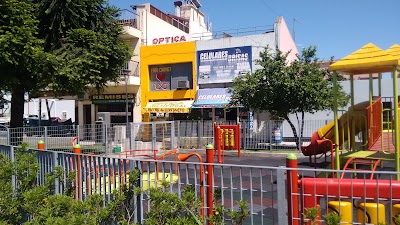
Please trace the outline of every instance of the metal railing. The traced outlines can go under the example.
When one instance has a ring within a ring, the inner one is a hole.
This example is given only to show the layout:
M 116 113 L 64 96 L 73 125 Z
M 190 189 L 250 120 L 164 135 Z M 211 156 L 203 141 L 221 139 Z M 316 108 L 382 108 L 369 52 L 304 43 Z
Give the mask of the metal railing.
M 123 67 L 120 71 L 120 75 L 125 77 L 127 75 L 129 76 L 140 77 L 139 66 L 139 62 L 131 60 L 130 60 L 126 62 Z M 126 74 L 126 71 L 129 71 L 129 74 Z M 123 79 L 125 79 L 124 77 Z M 130 83 L 129 81 L 128 83 Z
M 397 173 L 385 171 L 357 171 L 357 177 L 353 178 L 355 171 L 348 171 L 317 169 L 257 166 L 222 164 L 210 164 L 194 162 L 168 161 L 160 161 L 144 158 L 124 158 L 100 156 L 83 154 L 79 155 L 71 153 L 31 149 L 36 155 L 39 166 L 37 184 L 43 184 L 46 178 L 45 174 L 53 171 L 55 166 L 61 166 L 65 172 L 74 172 L 76 176 L 73 187 L 77 198 L 82 200 L 94 193 L 100 194 L 104 199 L 106 203 L 113 199 L 112 191 L 120 188 L 123 183 L 127 182 L 127 172 L 134 170 L 141 170 L 140 181 L 138 185 L 144 190 L 136 200 L 135 222 L 143 223 L 146 219 L 146 212 L 150 211 L 149 197 L 149 187 L 159 187 L 162 180 L 171 184 L 163 190 L 180 195 L 184 187 L 189 184 L 194 186 L 197 197 L 205 196 L 205 188 L 211 188 L 213 192 L 221 189 L 221 199 L 219 203 L 229 210 L 237 209 L 239 199 L 248 203 L 249 217 L 245 219 L 245 224 L 269 225 L 304 224 L 309 220 L 304 215 L 306 209 L 317 207 L 319 211 L 317 221 L 324 222 L 323 216 L 338 203 L 337 212 L 342 215 L 342 219 L 350 217 L 352 221 L 342 221 L 351 224 L 373 223 L 373 221 L 360 221 L 360 218 L 376 218 L 381 222 L 389 222 L 398 212 L 395 205 L 400 203 L 400 182 L 396 180 Z M 15 160 L 15 147 L 6 145 L 0 145 L 0 154 L 4 155 L 11 160 Z M 202 182 L 201 177 L 206 177 L 205 166 L 213 166 L 212 187 L 210 181 Z M 56 193 L 64 193 L 65 180 L 55 180 Z M 148 179 L 152 173 L 161 173 L 161 179 Z M 343 173 L 347 173 L 343 179 L 335 178 Z M 376 204 L 380 204 L 379 209 L 381 213 L 377 212 Z M 208 204 L 204 204 L 204 211 L 208 209 Z M 207 198 L 203 198 L 203 203 L 207 202 Z M 293 165 L 298 165 L 295 159 Z M 14 185 L 19 184 L 13 180 Z M 355 213 L 362 215 L 356 217 Z M 370 179 L 372 173 L 374 178 Z
M 133 27 L 137 29 L 139 29 L 138 19 L 138 15 L 135 13 L 131 11 L 126 9 L 121 9 L 119 13 L 119 17 L 117 23 L 124 26 L 129 26 Z
M 292 149 L 297 148 L 296 143 L 302 143 L 303 145 L 307 145 L 313 133 L 323 126 L 329 123 L 329 120 L 308 120 L 304 121 L 303 137 L 300 141 L 299 135 L 296 139 L 294 135 L 291 127 L 287 121 L 279 121 L 271 120 L 269 121 L 259 121 L 255 123 L 248 121 L 244 121 L 240 122 L 241 128 L 241 148 L 246 149 L 272 150 L 279 149 Z M 180 132 L 176 134 L 180 141 L 178 147 L 185 149 L 190 149 L 203 148 L 208 143 L 214 143 L 213 134 L 213 121 L 176 121 L 176 126 Z M 276 141 L 272 130 L 278 126 L 282 131 L 283 139 Z M 300 127 L 302 123 L 297 121 L 294 124 L 297 134 L 300 135 Z M 219 122 L 216 124 L 236 124 L 236 121 Z
M 189 33 L 189 21 L 185 19 L 180 18 L 179 20 L 161 11 L 153 6 L 150 6 L 150 13 L 159 18 L 170 24 L 183 31 L 187 33 Z
M 272 25 L 267 25 L 263 26 L 257 26 L 253 27 L 239 28 L 226 30 L 222 30 L 213 32 L 193 33 L 192 36 L 200 40 L 207 39 L 211 39 L 209 38 L 215 39 L 231 37 L 236 37 L 248 35 L 260 34 L 272 32 L 274 31 L 274 26 Z
M 151 149 L 163 150 L 178 149 L 204 149 L 207 144 L 214 143 L 213 125 L 213 121 L 169 121 L 159 122 L 119 124 L 105 124 L 79 125 L 36 127 L 4 128 L 0 131 L 0 144 L 8 144 L 17 145 L 22 142 L 27 142 L 29 147 L 36 147 L 40 140 L 44 141 L 46 149 L 51 150 L 71 152 L 73 145 L 72 140 L 78 136 L 74 144 L 80 144 L 82 148 L 83 152 L 92 152 L 98 154 L 110 154 L 120 150 Z M 296 143 L 309 144 L 311 135 L 321 127 L 330 122 L 329 120 L 308 120 L 304 121 L 303 139 L 295 138 L 291 127 L 286 121 L 272 121 L 259 121 L 256 123 L 245 121 L 241 121 L 241 149 L 248 149 L 264 150 L 297 149 Z M 278 126 L 282 132 L 282 140 L 276 140 L 272 131 Z M 300 130 L 301 122 L 294 124 L 297 134 L 300 135 Z M 236 121 L 227 121 L 225 122 L 218 122 L 218 124 L 236 124 Z
M 0 144 L 8 144 L 16 146 L 23 142 L 27 143 L 28 147 L 33 148 L 37 147 L 39 141 L 44 141 L 46 150 L 50 150 L 68 152 L 72 152 L 74 143 L 80 145 L 83 153 L 108 154 L 117 153 L 124 150 L 146 149 L 151 150 L 157 149 L 161 151 L 166 150 L 176 149 L 178 144 L 179 139 L 175 135 L 175 129 L 174 122 L 168 121 L 164 122 L 139 123 L 119 124 L 106 124 L 100 123 L 92 125 L 79 125 L 59 126 L 37 127 L 8 128 L 0 133 Z
M 380 137 L 381 137 L 382 133 L 382 104 L 382 98 L 378 98 L 376 101 L 369 106 L 367 108 L 368 127 L 369 129 L 368 144 L 368 148 L 371 148 Z

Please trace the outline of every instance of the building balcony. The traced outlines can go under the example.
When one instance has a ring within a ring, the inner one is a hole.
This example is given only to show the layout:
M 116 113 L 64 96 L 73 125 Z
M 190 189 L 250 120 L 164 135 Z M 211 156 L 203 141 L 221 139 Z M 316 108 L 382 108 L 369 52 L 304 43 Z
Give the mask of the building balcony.
M 122 82 L 128 85 L 131 85 L 140 86 L 140 79 L 139 62 L 130 60 L 126 63 L 123 69 L 121 69 L 120 74 Z
M 118 20 L 118 24 L 123 26 L 123 35 L 122 33 L 121 37 L 126 40 L 129 39 L 141 39 L 141 34 L 139 20 L 138 21 L 139 16 L 135 13 L 126 9 L 120 10 L 120 14 Z

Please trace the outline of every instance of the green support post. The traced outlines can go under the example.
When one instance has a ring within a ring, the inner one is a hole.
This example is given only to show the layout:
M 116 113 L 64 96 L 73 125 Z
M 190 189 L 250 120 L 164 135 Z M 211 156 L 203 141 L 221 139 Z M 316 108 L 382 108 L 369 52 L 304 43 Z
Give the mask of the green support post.
M 369 74 L 369 105 L 372 105 L 373 101 L 373 79 L 372 74 Z
M 394 105 L 394 121 L 395 141 L 395 150 L 396 160 L 395 158 L 396 166 L 396 172 L 400 172 L 400 151 L 399 126 L 399 122 L 398 103 L 398 72 L 396 67 L 393 67 L 393 85 Z M 397 174 L 397 180 L 400 180 L 400 174 Z
M 378 75 L 378 91 L 379 97 L 382 97 L 382 91 L 381 87 L 382 83 L 381 84 L 382 80 L 382 75 L 380 72 Z
M 350 75 L 351 94 L 351 104 L 350 115 L 351 121 L 350 119 L 351 125 L 351 138 L 350 136 L 351 144 L 351 151 L 354 151 L 355 149 L 355 129 L 354 116 L 355 116 L 354 113 L 355 112 L 354 107 L 355 102 L 354 101 L 354 76 L 352 75 Z
M 334 142 L 335 146 L 335 169 L 340 170 L 340 166 L 339 147 L 339 138 L 338 119 L 338 110 L 337 93 L 338 89 L 337 78 L 337 73 L 338 72 L 334 71 L 333 82 L 333 101 L 334 121 L 334 132 L 335 138 Z M 338 179 L 339 177 L 339 173 L 337 173 Z

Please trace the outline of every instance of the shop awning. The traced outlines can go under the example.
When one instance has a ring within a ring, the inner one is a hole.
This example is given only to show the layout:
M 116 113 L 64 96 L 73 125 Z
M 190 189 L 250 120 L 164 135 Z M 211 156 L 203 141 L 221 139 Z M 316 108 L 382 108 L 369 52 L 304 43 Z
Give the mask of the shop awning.
M 180 101 L 168 101 L 152 102 L 148 102 L 146 105 L 143 109 L 144 113 L 189 113 L 190 109 L 192 106 L 194 101 L 190 100 L 184 100 Z
M 193 104 L 193 108 L 223 108 L 231 105 L 230 104 L 231 94 L 229 93 L 228 92 L 227 88 L 214 88 L 210 89 L 198 89 L 197 91 L 197 95 L 195 103 Z

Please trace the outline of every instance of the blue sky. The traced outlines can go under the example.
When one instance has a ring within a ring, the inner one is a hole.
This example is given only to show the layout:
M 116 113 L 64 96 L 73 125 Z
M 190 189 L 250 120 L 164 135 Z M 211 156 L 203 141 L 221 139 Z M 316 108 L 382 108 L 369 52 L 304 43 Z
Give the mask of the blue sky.
M 316 45 L 319 59 L 328 59 L 332 56 L 336 59 L 344 57 L 370 42 L 385 50 L 394 44 L 400 44 L 400 0 L 383 0 L 379 1 L 369 0 L 337 0 L 333 1 L 315 0 L 274 0 L 199 0 L 202 5 L 201 11 L 206 14 L 207 20 L 212 22 L 212 32 L 243 28 L 272 25 L 275 21 L 277 16 L 282 15 L 295 38 L 298 49 L 312 45 Z M 171 13 L 174 11 L 173 0 L 151 0 L 147 1 L 127 0 L 109 0 L 110 4 L 123 8 L 128 9 L 130 5 L 136 5 L 148 2 L 163 11 Z

